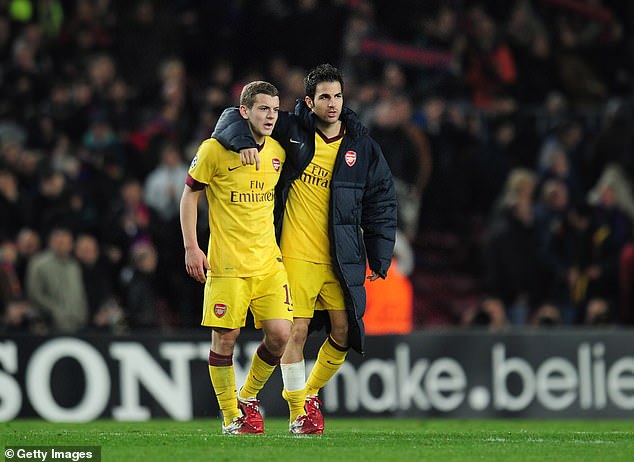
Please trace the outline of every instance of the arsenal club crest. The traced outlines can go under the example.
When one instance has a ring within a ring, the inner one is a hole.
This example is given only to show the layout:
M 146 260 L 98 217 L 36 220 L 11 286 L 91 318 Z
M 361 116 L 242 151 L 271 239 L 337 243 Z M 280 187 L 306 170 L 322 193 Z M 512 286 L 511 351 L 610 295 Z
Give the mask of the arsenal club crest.
M 347 151 L 345 154 L 345 158 L 346 164 L 350 167 L 351 167 L 356 163 L 357 157 L 357 153 L 354 151 Z
M 214 307 L 214 313 L 216 317 L 221 318 L 225 315 L 227 310 L 227 306 L 224 304 L 215 304 Z
M 278 172 L 279 172 L 281 164 L 280 160 L 277 158 L 273 158 L 272 161 L 272 165 L 275 171 Z

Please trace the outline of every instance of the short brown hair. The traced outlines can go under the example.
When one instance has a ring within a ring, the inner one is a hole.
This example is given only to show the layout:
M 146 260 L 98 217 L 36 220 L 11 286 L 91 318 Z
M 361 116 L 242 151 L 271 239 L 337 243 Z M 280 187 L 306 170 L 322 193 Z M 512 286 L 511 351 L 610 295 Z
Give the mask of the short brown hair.
M 240 97 L 240 104 L 250 108 L 255 104 L 255 98 L 257 94 L 263 94 L 275 97 L 275 96 L 279 96 L 279 92 L 277 88 L 269 82 L 263 81 L 254 81 L 245 85 L 242 90 Z

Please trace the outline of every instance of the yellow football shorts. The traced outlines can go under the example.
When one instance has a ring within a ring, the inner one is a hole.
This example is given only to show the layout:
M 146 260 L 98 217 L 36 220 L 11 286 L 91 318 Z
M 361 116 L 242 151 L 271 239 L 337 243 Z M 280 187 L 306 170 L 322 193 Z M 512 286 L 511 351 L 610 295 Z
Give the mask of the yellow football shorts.
M 345 310 L 344 296 L 339 281 L 335 275 L 331 265 L 315 263 L 289 258 L 283 259 L 287 271 L 293 298 L 293 309 L 295 318 L 312 318 L 315 310 Z
M 276 319 L 282 319 L 293 320 L 293 304 L 286 271 L 281 263 L 277 270 L 266 275 L 242 278 L 234 277 L 208 277 L 204 291 L 202 326 L 234 329 L 244 327 L 246 322 L 247 312 L 250 308 L 257 328 L 261 328 L 261 322 Z

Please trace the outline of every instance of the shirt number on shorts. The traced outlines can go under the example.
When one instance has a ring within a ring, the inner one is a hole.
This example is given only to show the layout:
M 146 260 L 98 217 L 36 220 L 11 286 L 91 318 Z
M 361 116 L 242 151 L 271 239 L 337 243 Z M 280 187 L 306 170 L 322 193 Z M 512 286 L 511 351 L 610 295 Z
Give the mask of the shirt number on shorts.
M 288 305 L 291 305 L 290 296 L 290 290 L 288 286 L 288 284 L 284 284 L 283 286 L 285 290 L 286 295 L 286 299 L 284 303 Z

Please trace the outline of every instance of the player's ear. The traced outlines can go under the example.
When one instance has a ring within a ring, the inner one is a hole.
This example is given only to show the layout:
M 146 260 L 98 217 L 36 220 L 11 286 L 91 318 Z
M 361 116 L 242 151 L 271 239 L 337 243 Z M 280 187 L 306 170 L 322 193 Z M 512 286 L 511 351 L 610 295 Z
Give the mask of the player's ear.
M 308 96 L 305 96 L 305 102 L 307 106 L 311 109 L 313 109 L 313 103 L 312 99 Z
M 248 120 L 248 116 L 247 107 L 244 105 L 240 105 L 239 108 L 240 115 L 246 120 Z

